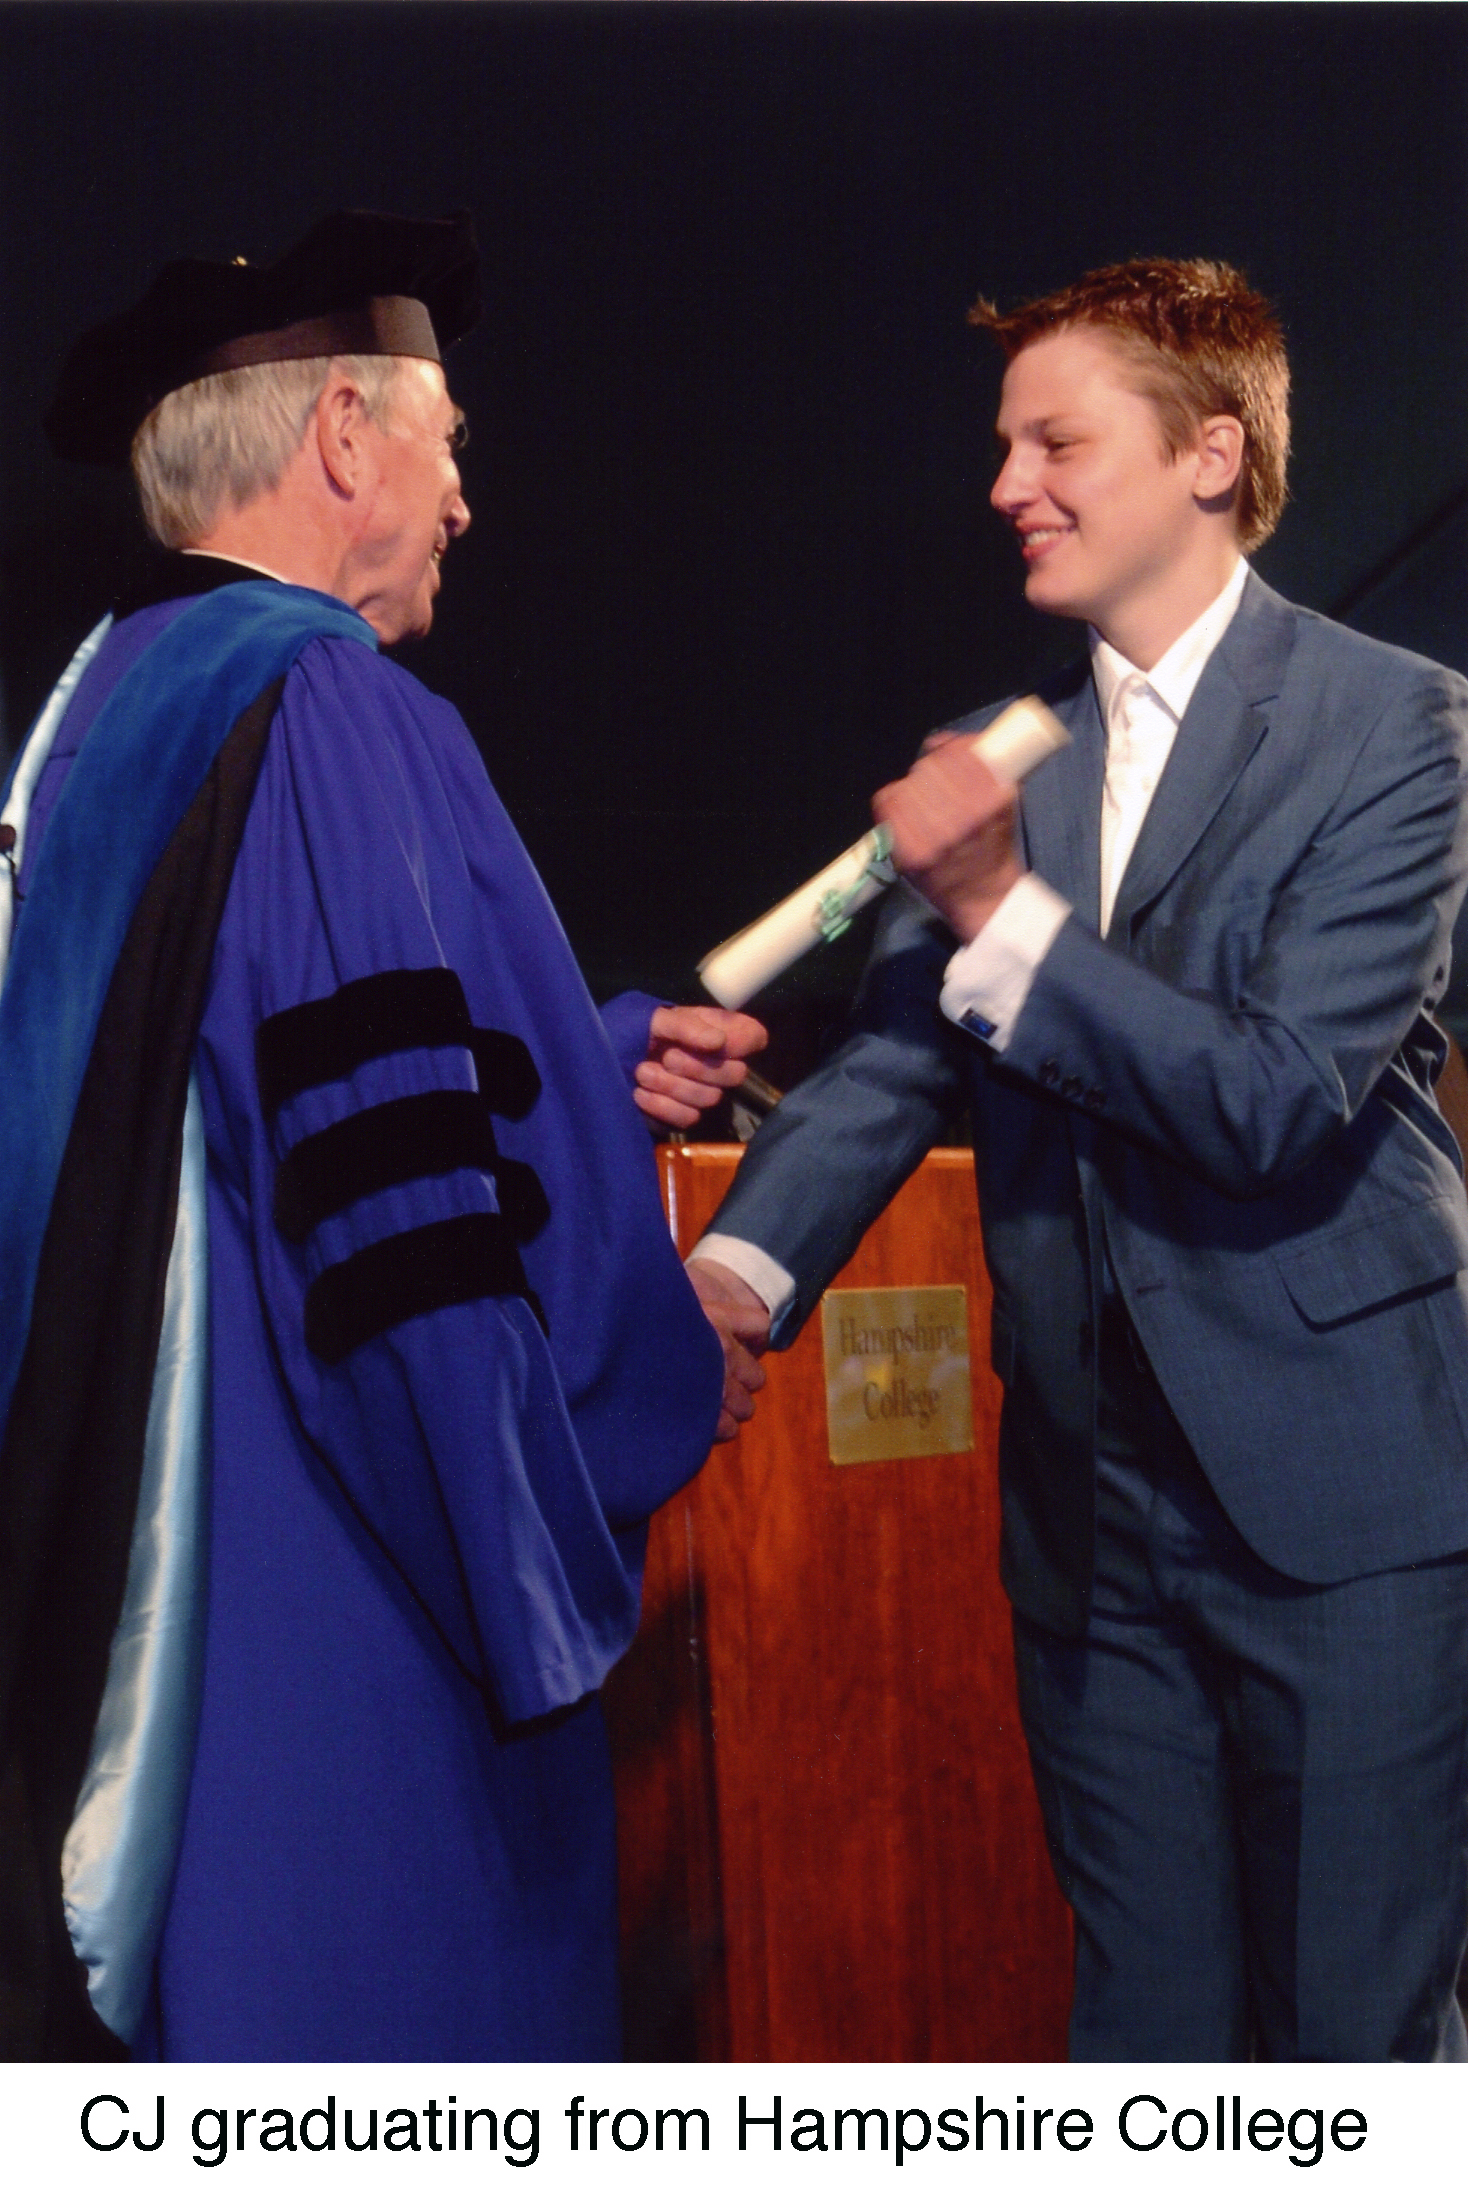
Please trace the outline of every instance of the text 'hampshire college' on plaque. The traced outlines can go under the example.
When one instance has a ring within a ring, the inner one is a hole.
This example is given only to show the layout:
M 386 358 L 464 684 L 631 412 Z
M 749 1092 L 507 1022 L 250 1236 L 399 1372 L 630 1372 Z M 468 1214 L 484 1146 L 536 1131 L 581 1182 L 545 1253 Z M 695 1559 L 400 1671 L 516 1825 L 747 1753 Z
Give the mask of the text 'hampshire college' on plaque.
M 829 1454 L 833 1464 L 843 1464 L 971 1452 L 973 1441 L 966 1289 L 960 1286 L 827 1291 L 822 1306 Z

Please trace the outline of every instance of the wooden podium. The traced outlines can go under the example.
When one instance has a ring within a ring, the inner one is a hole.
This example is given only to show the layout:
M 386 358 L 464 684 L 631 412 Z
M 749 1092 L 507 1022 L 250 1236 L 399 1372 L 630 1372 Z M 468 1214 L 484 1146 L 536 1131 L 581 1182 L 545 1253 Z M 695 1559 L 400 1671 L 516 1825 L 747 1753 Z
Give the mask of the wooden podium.
M 606 1690 L 618 1793 L 627 2056 L 636 2060 L 1039 2060 L 1063 2058 L 1070 1985 L 1070 1922 L 1050 1872 L 1015 1704 L 1008 1606 L 998 1583 L 997 1423 L 1001 1391 L 988 1366 L 989 1287 L 982 1261 L 971 1156 L 935 1150 L 864 1241 L 836 1287 L 963 1284 L 967 1295 L 973 1426 L 971 1453 L 840 1466 L 830 1463 L 820 1315 L 787 1355 L 771 1355 L 755 1421 L 653 1522 L 640 1636 Z M 695 1243 L 731 1180 L 741 1148 L 687 1145 L 661 1149 L 665 1203 L 681 1250 Z

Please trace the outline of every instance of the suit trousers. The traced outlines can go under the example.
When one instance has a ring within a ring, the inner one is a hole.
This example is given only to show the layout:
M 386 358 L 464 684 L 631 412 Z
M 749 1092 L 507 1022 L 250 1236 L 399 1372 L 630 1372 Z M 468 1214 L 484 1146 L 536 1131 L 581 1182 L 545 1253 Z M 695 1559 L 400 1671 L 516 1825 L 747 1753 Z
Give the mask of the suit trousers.
M 1094 1596 L 1086 1636 L 1069 1641 L 1015 1618 L 1020 1701 L 1053 1862 L 1076 1921 L 1076 1958 L 1070 2053 L 1075 2060 L 1451 2060 L 1468 2058 L 1454 1987 L 1468 1934 L 1468 1554 L 1318 1588 L 1270 1569 L 1245 1544 L 1211 1491 L 1114 1292 L 1101 1321 Z

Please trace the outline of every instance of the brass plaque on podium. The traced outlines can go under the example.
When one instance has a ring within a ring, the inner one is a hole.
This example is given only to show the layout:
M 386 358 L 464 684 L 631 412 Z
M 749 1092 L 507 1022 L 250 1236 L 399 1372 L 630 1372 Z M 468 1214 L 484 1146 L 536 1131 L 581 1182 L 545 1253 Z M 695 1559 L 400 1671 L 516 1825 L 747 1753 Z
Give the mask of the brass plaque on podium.
M 973 1441 L 966 1289 L 956 1286 L 827 1291 L 822 1304 L 829 1456 L 837 1465 L 972 1451 Z

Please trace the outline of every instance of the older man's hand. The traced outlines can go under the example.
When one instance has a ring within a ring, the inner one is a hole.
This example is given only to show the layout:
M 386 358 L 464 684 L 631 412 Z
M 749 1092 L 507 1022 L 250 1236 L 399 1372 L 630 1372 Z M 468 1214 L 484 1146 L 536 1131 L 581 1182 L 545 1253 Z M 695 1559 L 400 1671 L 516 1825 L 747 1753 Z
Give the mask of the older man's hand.
M 763 1301 L 753 1289 L 721 1263 L 702 1258 L 688 1261 L 686 1271 L 725 1350 L 725 1385 L 723 1403 L 715 1441 L 730 1441 L 754 1414 L 754 1393 L 764 1386 L 765 1376 L 757 1361 L 769 1342 L 770 1315 Z
M 893 865 L 945 919 L 957 938 L 965 944 L 976 936 L 1024 871 L 1016 850 L 1015 826 L 1017 799 L 1014 788 L 1000 782 L 973 750 L 972 741 L 959 735 L 934 737 L 905 778 L 879 790 L 872 803 L 874 817 L 891 830 Z
M 652 1016 L 648 1053 L 636 1070 L 635 1102 L 651 1120 L 670 1128 L 688 1129 L 729 1090 L 741 1084 L 746 1060 L 765 1046 L 769 1035 L 755 1018 L 716 1006 L 660 1006 Z

